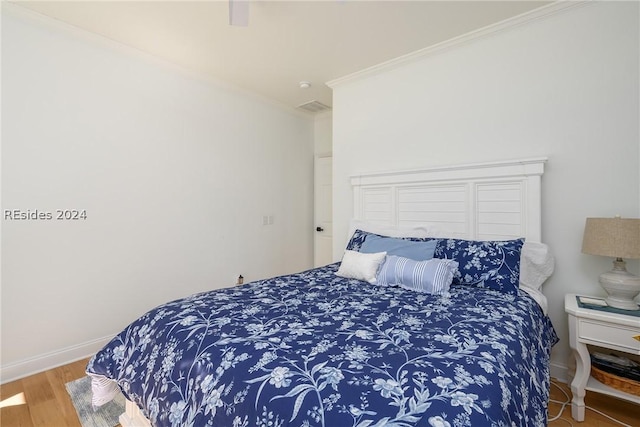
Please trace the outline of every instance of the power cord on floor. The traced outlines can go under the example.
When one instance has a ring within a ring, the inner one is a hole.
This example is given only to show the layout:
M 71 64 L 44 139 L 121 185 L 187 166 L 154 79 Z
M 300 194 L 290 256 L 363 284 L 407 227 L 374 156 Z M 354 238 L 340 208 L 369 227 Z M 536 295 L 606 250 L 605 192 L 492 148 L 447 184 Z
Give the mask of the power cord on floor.
M 571 402 L 571 398 L 559 384 L 552 380 L 551 384 L 557 387 L 564 395 L 566 399 L 564 402 L 550 399 L 549 402 L 562 405 L 557 415 L 548 419 L 548 422 L 559 420 L 567 422 L 571 427 L 574 424 L 569 420 L 560 418 L 562 415 L 565 409 Z M 585 405 L 585 408 L 594 412 L 614 422 L 619 424 L 624 427 L 633 427 L 612 417 L 600 411 Z
M 559 401 L 550 399 L 549 402 L 559 404 L 561 405 L 560 409 L 557 415 L 548 419 L 548 422 L 559 420 L 567 422 L 571 426 L 573 426 L 572 422 L 568 420 L 560 418 L 562 415 L 566 407 L 570 404 L 571 400 L 569 396 L 562 387 L 552 380 L 551 384 L 557 387 L 564 395 L 566 399 L 564 402 Z

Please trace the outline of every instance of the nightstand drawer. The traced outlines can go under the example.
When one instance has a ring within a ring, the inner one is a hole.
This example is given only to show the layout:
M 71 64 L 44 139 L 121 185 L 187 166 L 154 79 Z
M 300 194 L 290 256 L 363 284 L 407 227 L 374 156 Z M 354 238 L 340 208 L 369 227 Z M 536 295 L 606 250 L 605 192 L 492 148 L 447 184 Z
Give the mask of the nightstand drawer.
M 640 354 L 640 329 L 637 328 L 633 329 L 618 325 L 610 325 L 592 321 L 587 319 L 579 319 L 579 339 L 588 342 L 601 346 L 618 348 L 619 350 L 631 352 L 635 354 Z

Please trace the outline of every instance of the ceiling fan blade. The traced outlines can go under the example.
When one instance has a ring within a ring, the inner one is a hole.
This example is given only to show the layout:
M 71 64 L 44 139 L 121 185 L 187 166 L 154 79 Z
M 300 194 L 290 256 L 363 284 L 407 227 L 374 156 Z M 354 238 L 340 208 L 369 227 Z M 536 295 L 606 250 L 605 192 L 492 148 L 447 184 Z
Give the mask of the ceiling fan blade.
M 249 18 L 249 0 L 229 0 L 229 24 L 235 26 L 248 26 Z

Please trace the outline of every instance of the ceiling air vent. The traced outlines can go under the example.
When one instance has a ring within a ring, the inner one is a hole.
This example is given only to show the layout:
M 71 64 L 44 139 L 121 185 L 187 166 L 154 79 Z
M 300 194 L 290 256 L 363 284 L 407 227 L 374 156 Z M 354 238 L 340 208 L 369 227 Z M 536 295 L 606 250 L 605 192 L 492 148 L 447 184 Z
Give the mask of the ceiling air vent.
M 304 103 L 298 106 L 298 108 L 308 112 L 315 113 L 317 113 L 327 111 L 331 109 L 330 107 L 318 101 L 314 100 L 306 103 Z

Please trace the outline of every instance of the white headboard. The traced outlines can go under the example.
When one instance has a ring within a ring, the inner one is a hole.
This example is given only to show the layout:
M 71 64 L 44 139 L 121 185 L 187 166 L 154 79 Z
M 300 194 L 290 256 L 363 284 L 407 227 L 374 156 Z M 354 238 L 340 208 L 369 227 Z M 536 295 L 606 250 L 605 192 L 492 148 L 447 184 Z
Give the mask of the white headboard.
M 435 226 L 439 229 L 440 237 L 454 237 L 481 240 L 497 240 L 524 237 L 529 241 L 541 242 L 541 178 L 547 158 L 536 158 L 523 160 L 450 166 L 404 171 L 363 174 L 351 177 L 354 197 L 354 218 L 383 225 L 412 226 L 419 224 Z

